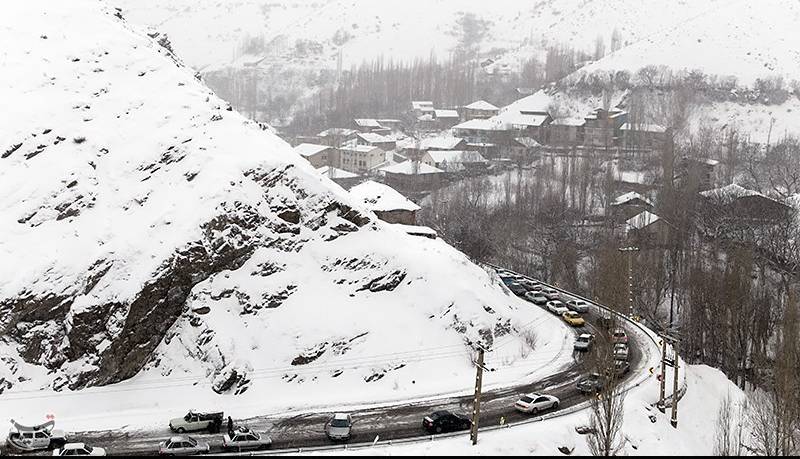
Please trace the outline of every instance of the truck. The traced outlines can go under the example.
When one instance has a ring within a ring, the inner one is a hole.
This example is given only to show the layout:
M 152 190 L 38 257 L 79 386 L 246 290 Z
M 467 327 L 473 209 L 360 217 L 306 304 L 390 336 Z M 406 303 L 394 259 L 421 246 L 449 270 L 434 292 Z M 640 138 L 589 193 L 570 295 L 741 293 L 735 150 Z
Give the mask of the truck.
M 6 441 L 7 446 L 12 449 L 21 452 L 28 452 L 60 448 L 67 443 L 67 436 L 62 430 L 54 430 L 55 421 L 51 420 L 43 424 L 32 426 L 23 425 L 12 419 L 11 423 L 13 427 L 10 431 Z
M 169 424 L 170 430 L 177 433 L 193 432 L 206 430 L 210 433 L 218 433 L 221 429 L 223 422 L 224 416 L 223 412 L 207 413 L 196 412 L 192 410 L 187 413 L 184 417 L 172 419 Z

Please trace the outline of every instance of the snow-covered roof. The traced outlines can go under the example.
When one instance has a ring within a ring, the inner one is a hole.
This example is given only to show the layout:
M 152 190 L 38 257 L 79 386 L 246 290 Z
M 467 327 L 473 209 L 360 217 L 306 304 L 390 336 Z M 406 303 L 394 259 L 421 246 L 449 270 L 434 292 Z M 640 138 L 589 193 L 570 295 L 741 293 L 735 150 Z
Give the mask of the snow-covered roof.
M 638 131 L 643 132 L 662 133 L 666 133 L 666 128 L 657 124 L 637 123 L 624 123 L 620 129 L 626 131 Z
M 521 145 L 522 145 L 529 148 L 536 148 L 541 147 L 541 144 L 534 139 L 530 137 L 521 137 L 519 138 L 515 138 L 514 140 Z
M 427 111 L 433 111 L 434 109 L 434 105 L 432 101 L 412 101 L 412 107 L 414 110 Z
M 499 108 L 490 103 L 484 100 L 480 100 L 470 104 L 465 107 L 465 109 L 480 111 L 498 111 Z
M 579 127 L 585 124 L 585 118 L 577 118 L 571 117 L 569 118 L 563 118 L 555 120 L 550 124 L 557 126 L 562 126 Z
M 414 161 L 406 161 L 401 163 L 381 169 L 381 172 L 408 175 L 415 175 L 438 174 L 445 173 L 440 169 L 420 162 L 416 164 L 416 171 Z
M 446 109 L 438 109 L 434 111 L 436 119 L 437 118 L 459 118 L 459 114 L 456 110 Z
M 494 118 L 488 119 L 476 119 L 470 120 L 455 126 L 453 129 L 469 130 L 473 130 L 494 131 L 503 130 L 503 124 L 498 119 Z
M 545 114 L 527 114 L 519 112 L 520 113 L 509 113 L 504 115 L 503 120 L 507 123 L 516 126 L 532 126 L 537 127 L 541 126 L 549 119 L 549 115 Z
M 357 126 L 361 127 L 370 128 L 383 128 L 383 126 L 375 119 L 355 119 L 354 122 Z
M 700 195 L 706 198 L 729 202 L 740 198 L 754 196 L 759 196 L 768 199 L 772 199 L 756 191 L 747 189 L 737 184 L 731 184 L 720 188 L 710 190 L 700 193 Z
M 421 209 L 419 206 L 391 187 L 387 185 L 370 180 L 353 187 L 349 192 L 357 200 L 364 203 L 371 211 L 386 212 L 397 210 L 417 211 Z
M 638 199 L 651 206 L 654 204 L 648 199 L 642 195 L 636 192 L 629 192 L 617 197 L 611 205 L 614 206 L 621 206 Z
M 294 151 L 300 155 L 307 158 L 313 156 L 326 150 L 332 147 L 329 146 L 313 144 L 307 143 L 303 143 L 294 147 Z
M 331 179 L 344 179 L 360 177 L 358 175 L 341 169 L 329 166 L 324 166 L 317 169 L 319 173 Z
M 375 133 L 360 133 L 356 136 L 369 143 L 383 143 L 393 142 L 397 141 L 393 138 Z
M 648 211 L 643 211 L 626 221 L 626 225 L 627 229 L 631 230 L 640 230 L 647 227 L 660 220 L 660 217 Z
M 346 137 L 357 133 L 358 131 L 352 129 L 346 128 L 331 128 L 323 131 L 318 134 L 318 137 L 322 137 L 339 136 Z
M 448 150 L 446 151 L 428 151 L 428 153 L 435 163 L 447 162 L 448 163 L 483 163 L 488 162 L 478 151 L 458 151 Z
M 429 150 L 433 149 L 440 150 L 451 150 L 456 148 L 463 142 L 462 138 L 447 136 L 439 136 L 435 137 L 432 137 L 421 139 L 420 144 L 420 150 Z

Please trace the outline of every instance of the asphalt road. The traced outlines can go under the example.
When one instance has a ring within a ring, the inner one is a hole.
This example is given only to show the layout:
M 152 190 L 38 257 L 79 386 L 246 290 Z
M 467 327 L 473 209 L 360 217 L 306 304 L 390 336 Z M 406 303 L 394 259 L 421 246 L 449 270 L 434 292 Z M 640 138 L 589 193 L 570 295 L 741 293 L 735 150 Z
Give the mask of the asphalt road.
M 427 435 L 421 424 L 424 417 L 435 411 L 444 409 L 468 415 L 472 410 L 472 396 L 446 398 L 411 404 L 400 404 L 352 413 L 354 424 L 350 443 L 367 443 L 378 439 L 382 441 L 409 438 Z M 565 410 L 589 399 L 575 388 L 577 380 L 591 370 L 587 354 L 574 353 L 574 362 L 569 368 L 545 378 L 515 387 L 484 392 L 482 399 L 480 425 L 498 425 L 503 417 L 507 423 L 514 423 L 532 417 L 515 410 L 513 406 L 522 394 L 533 392 L 544 392 L 560 398 L 559 410 Z M 259 417 L 235 421 L 237 425 L 244 424 L 256 431 L 266 433 L 273 441 L 273 449 L 292 449 L 331 445 L 324 432 L 324 426 L 332 413 L 315 413 L 279 419 L 271 417 Z M 69 434 L 71 441 L 80 441 L 96 447 L 103 447 L 111 455 L 152 455 L 157 453 L 159 443 L 174 435 L 166 427 L 160 430 L 104 431 L 78 432 Z M 584 316 L 587 320 L 586 326 L 572 330 L 576 335 L 588 331 L 598 335 L 597 345 L 608 339 L 606 332 L 597 325 L 599 317 L 594 312 Z M 630 351 L 631 371 L 624 380 L 628 380 L 647 369 L 641 368 L 642 354 L 639 344 L 631 340 Z M 222 453 L 222 434 L 190 434 L 196 439 L 209 443 L 212 453 Z M 629 332 L 631 339 L 639 335 Z M 465 441 L 470 432 L 464 431 Z

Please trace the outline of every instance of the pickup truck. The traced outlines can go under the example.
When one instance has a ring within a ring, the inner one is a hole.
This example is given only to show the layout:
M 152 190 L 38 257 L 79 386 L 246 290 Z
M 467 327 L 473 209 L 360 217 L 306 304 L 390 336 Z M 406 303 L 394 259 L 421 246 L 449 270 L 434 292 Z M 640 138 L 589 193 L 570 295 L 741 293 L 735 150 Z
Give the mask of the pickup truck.
M 63 431 L 53 429 L 55 424 L 52 420 L 43 424 L 29 427 L 18 423 L 12 419 L 11 422 L 13 427 L 9 433 L 6 443 L 11 448 L 23 452 L 29 452 L 43 450 L 48 450 L 64 446 L 67 442 L 67 437 Z
M 172 419 L 169 424 L 170 430 L 177 433 L 193 432 L 206 430 L 211 433 L 218 433 L 223 423 L 224 414 L 222 412 L 212 413 L 201 413 L 190 411 L 183 417 Z

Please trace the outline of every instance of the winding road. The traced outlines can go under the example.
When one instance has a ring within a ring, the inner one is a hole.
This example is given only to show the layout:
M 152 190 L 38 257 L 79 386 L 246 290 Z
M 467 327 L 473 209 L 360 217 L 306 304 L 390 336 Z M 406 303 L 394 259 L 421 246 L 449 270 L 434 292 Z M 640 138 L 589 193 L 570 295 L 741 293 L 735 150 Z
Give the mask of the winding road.
M 416 403 L 398 404 L 352 413 L 354 424 L 351 438 L 347 445 L 369 444 L 377 440 L 384 442 L 427 436 L 421 425 L 423 417 L 442 409 L 468 414 L 472 412 L 472 396 L 443 398 Z M 553 416 L 574 411 L 582 403 L 590 399 L 578 391 L 575 385 L 578 379 L 590 371 L 585 355 L 575 353 L 573 365 L 548 377 L 514 387 L 483 392 L 480 423 L 482 427 L 497 426 L 502 417 L 508 425 L 536 418 L 516 411 L 513 406 L 522 394 L 533 392 L 545 392 L 561 399 L 557 412 L 541 414 Z M 333 443 L 325 436 L 324 427 L 332 413 L 313 413 L 278 419 L 270 416 L 236 420 L 259 432 L 266 432 L 273 440 L 272 451 L 262 454 L 275 454 L 281 451 L 296 452 L 301 449 L 328 446 Z M 75 432 L 69 436 L 96 447 L 103 447 L 111 455 L 157 455 L 158 444 L 173 435 L 166 428 L 161 430 L 107 431 Z M 642 350 L 656 346 L 654 342 L 635 332 L 633 323 L 622 320 L 620 326 L 626 329 L 631 340 L 629 360 L 632 368 L 623 381 L 623 385 L 635 385 L 637 381 L 648 377 L 649 354 Z M 559 289 L 568 300 L 574 298 L 583 299 L 594 306 L 593 311 L 584 315 L 588 322 L 583 328 L 573 329 L 573 333 L 592 332 L 601 340 L 607 339 L 607 333 L 598 325 L 600 305 Z M 223 453 L 222 434 L 197 434 L 192 437 L 210 444 L 212 454 Z M 466 437 L 470 434 L 466 431 L 460 434 Z

